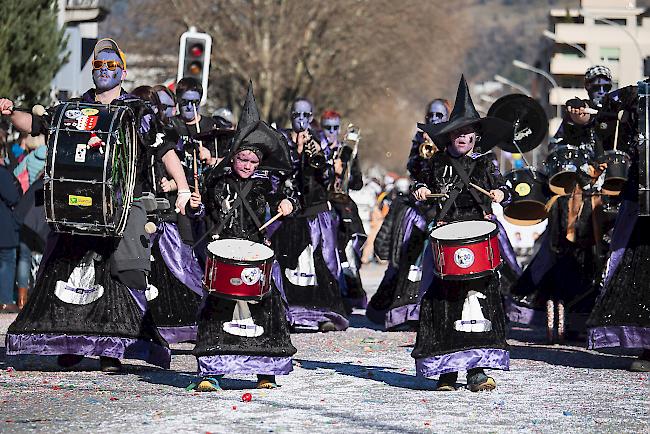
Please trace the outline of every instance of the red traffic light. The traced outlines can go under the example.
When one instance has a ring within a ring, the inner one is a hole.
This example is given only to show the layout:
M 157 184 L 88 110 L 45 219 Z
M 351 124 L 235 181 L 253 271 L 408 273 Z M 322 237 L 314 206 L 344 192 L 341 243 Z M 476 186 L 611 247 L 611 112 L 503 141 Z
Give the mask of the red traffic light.
M 190 54 L 195 57 L 199 57 L 203 55 L 204 51 L 204 46 L 201 44 L 194 44 L 190 49 Z

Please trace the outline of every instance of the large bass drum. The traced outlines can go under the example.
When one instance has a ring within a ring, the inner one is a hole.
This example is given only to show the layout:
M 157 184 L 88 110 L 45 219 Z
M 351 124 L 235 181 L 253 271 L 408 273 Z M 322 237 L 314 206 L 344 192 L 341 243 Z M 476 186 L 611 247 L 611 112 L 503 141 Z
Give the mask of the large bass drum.
M 76 102 L 58 104 L 54 110 L 45 169 L 45 205 L 46 217 L 54 231 L 88 235 L 122 237 L 132 202 L 136 175 L 137 137 L 133 111 L 127 107 Z
M 549 186 L 552 191 L 557 194 L 562 195 L 570 194 L 574 189 L 578 181 L 579 172 L 580 168 L 588 162 L 587 156 L 583 150 L 577 147 L 569 145 L 555 147 L 548 156 L 545 163 L 549 180 Z

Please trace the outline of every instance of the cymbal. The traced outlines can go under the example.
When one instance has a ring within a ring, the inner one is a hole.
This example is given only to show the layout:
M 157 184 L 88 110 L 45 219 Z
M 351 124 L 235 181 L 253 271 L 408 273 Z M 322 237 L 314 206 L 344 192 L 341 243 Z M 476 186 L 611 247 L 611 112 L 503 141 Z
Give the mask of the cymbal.
M 213 140 L 219 138 L 228 138 L 232 137 L 236 133 L 236 129 L 224 128 L 218 128 L 210 130 L 204 131 L 200 133 L 195 134 L 192 138 L 200 141 L 204 141 Z
M 507 140 L 498 145 L 505 151 L 513 153 L 523 152 L 527 152 L 537 147 L 544 139 L 547 135 L 548 131 L 548 119 L 545 111 L 541 105 L 534 99 L 522 94 L 510 94 L 502 97 L 493 103 L 489 110 L 487 115 L 499 118 L 515 125 L 515 129 Z M 517 143 L 519 148 L 518 150 L 513 141 Z

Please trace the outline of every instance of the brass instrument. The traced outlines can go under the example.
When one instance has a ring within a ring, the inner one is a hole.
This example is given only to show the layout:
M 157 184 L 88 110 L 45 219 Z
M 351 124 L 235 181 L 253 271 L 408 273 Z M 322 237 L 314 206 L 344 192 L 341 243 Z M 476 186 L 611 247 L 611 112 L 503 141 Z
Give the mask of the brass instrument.
M 323 168 L 326 164 L 326 158 L 322 149 L 317 150 L 317 142 L 313 138 L 308 130 L 306 130 L 307 134 L 305 138 L 305 143 L 303 147 L 303 152 L 307 158 L 307 162 L 312 168 L 319 169 Z
M 349 189 L 349 184 L 351 177 L 351 171 L 352 165 L 357 156 L 359 143 L 361 138 L 360 129 L 353 124 L 349 122 L 345 135 L 341 144 L 338 149 L 334 159 L 340 159 L 345 166 L 343 173 L 341 176 L 341 183 L 335 183 L 335 189 L 337 192 L 347 194 Z
M 436 146 L 430 138 L 427 133 L 423 133 L 424 141 L 419 147 L 419 154 L 421 158 L 426 159 L 431 159 L 435 153 L 440 149 Z

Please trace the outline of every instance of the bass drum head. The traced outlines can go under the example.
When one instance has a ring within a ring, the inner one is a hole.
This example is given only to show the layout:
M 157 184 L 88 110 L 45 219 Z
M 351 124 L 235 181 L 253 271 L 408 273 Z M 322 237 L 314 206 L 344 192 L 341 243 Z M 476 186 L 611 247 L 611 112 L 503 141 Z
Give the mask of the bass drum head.
M 548 214 L 545 204 L 537 201 L 521 201 L 521 200 L 508 206 L 503 210 L 504 217 L 508 222 L 516 225 L 525 226 L 534 225 L 542 221 L 547 218 Z
M 263 262 L 273 258 L 274 254 L 273 250 L 266 246 L 252 241 L 241 239 L 223 239 L 210 242 L 207 247 L 208 251 L 211 255 L 225 260 L 230 262 L 239 263 Z
M 493 232 L 497 230 L 497 225 L 493 222 L 486 220 L 474 220 L 470 221 L 463 221 L 446 224 L 435 229 L 431 232 L 431 237 L 442 242 L 457 241 L 464 242 L 476 239 L 481 239 Z

